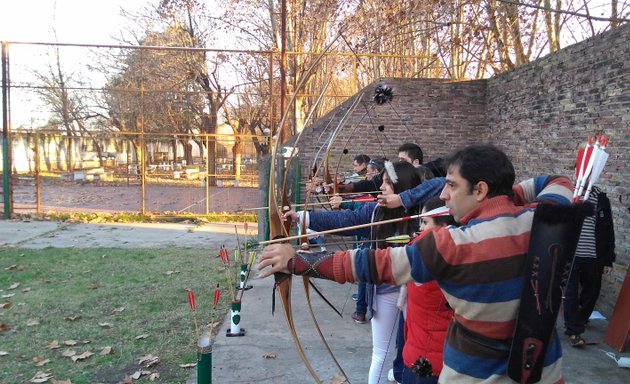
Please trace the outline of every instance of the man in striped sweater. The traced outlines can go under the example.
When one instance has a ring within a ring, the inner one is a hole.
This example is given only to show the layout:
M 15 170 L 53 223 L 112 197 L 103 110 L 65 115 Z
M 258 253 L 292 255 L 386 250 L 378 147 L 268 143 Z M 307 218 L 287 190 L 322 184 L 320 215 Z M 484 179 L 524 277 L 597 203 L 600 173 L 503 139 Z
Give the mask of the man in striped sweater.
M 412 245 L 404 248 L 377 250 L 353 250 L 326 256 L 319 254 L 298 254 L 287 244 L 270 245 L 262 254 L 258 269 L 273 266 L 259 275 L 265 277 L 277 272 L 323 276 L 341 283 L 360 280 L 375 283 L 403 284 L 413 280 L 420 282 L 437 281 L 454 312 L 453 320 L 449 328 L 444 350 L 444 366 L 439 379 L 440 383 L 513 383 L 506 375 L 510 340 L 515 327 L 523 283 L 523 275 L 534 211 L 532 207 L 523 206 L 524 202 L 546 200 L 569 204 L 572 194 L 572 186 L 569 179 L 562 177 L 538 177 L 513 187 L 515 177 L 513 165 L 503 152 L 491 145 L 473 145 L 456 152 L 446 162 L 448 171 L 440 197 L 445 201 L 450 213 L 462 226 L 444 228 L 425 233 Z M 562 353 L 558 337 L 555 332 L 547 350 L 541 383 L 562 383 L 561 360 Z

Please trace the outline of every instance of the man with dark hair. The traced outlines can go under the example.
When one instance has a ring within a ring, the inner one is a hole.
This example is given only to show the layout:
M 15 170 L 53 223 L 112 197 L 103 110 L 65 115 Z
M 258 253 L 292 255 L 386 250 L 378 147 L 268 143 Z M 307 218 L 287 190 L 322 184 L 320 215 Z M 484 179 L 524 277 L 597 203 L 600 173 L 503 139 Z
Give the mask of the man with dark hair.
M 398 148 L 398 155 L 399 161 L 403 161 L 408 162 L 417 167 L 423 164 L 423 152 L 420 146 L 416 144 L 410 143 L 405 143 Z
M 447 227 L 424 233 L 410 246 L 377 250 L 352 250 L 329 255 L 301 253 L 297 254 L 289 244 L 275 244 L 266 248 L 260 258 L 258 270 L 273 266 L 259 275 L 265 277 L 277 272 L 303 274 L 331 279 L 341 283 L 359 281 L 402 284 L 411 281 L 424 282 L 437 281 L 454 313 L 444 348 L 444 366 L 439 379 L 441 383 L 513 383 L 507 375 L 510 340 L 514 332 L 520 303 L 531 228 L 534 217 L 534 208 L 522 206 L 532 199 L 569 204 L 572 197 L 572 182 L 565 177 L 541 176 L 514 186 L 514 169 L 509 159 L 502 151 L 491 145 L 473 145 L 456 152 L 446 160 L 447 174 L 440 197 L 460 227 Z M 558 336 L 554 333 L 547 348 L 540 383 L 562 383 L 561 357 L 562 353 Z
M 358 176 L 364 176 L 367 171 L 367 166 L 370 160 L 370 157 L 364 154 L 360 154 L 356 156 L 355 156 L 353 160 L 353 169 L 354 173 Z

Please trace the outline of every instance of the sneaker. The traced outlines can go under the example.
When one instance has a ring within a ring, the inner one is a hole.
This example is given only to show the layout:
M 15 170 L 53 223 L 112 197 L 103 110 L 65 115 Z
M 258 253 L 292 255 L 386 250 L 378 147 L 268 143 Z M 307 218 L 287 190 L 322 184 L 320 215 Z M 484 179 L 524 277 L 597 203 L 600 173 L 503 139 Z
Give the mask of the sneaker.
M 579 335 L 570 335 L 569 338 L 569 342 L 572 347 L 581 347 L 585 345 L 586 345 L 586 343 L 584 339 Z
M 352 295 L 352 300 L 357 301 L 358 301 L 359 295 L 358 297 L 358 293 L 357 295 L 356 293 Z
M 354 312 L 351 317 L 355 322 L 359 324 L 363 324 L 367 323 L 366 316 L 366 314 L 364 313 Z
M 393 368 L 391 369 L 389 369 L 387 377 L 389 382 L 396 382 L 394 375 Z

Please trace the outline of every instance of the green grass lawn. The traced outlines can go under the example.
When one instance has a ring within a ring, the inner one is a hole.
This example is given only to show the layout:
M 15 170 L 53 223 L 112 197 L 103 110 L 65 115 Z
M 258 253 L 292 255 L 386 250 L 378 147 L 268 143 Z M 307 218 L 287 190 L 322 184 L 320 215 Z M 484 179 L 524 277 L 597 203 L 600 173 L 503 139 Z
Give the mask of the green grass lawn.
M 196 341 L 194 321 L 187 299 L 187 290 L 192 289 L 197 299 L 196 315 L 201 328 L 212 321 L 221 321 L 229 305 L 229 295 L 225 292 L 226 276 L 216 250 L 188 249 L 64 249 L 50 248 L 41 250 L 0 248 L 0 367 L 0 384 L 27 383 L 40 372 L 51 375 L 50 384 L 53 379 L 74 383 L 118 383 L 140 370 L 146 372 L 138 382 L 149 382 L 149 373 L 160 375 L 156 382 L 169 383 L 184 383 L 194 368 L 184 368 L 179 365 L 196 362 Z M 224 290 L 218 309 L 212 312 L 212 294 L 217 282 Z M 146 355 L 157 356 L 160 361 L 146 368 L 138 362 Z M 94 354 L 84 359 L 75 359 L 86 351 Z M 67 356 L 74 352 L 75 360 Z

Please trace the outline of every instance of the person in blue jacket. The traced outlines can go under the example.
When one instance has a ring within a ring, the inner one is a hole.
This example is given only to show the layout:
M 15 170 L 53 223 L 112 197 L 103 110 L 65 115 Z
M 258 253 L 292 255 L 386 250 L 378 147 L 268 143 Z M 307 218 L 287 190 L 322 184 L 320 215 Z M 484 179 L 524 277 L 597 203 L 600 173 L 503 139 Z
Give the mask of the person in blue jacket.
M 388 368 L 384 365 L 388 356 L 390 363 L 394 355 L 397 323 L 400 310 L 396 306 L 399 290 L 398 286 L 384 284 L 377 286 L 367 284 L 367 290 L 368 312 L 367 317 L 371 320 L 373 349 L 368 379 L 368 384 L 384 383 L 387 379 Z M 391 209 L 378 206 L 377 202 L 369 202 L 363 204 L 359 209 L 353 210 L 325 211 L 306 212 L 306 227 L 318 231 L 369 223 L 412 215 L 417 213 L 417 209 L 408 210 L 404 208 Z M 423 181 L 420 174 L 414 166 L 405 162 L 398 162 L 392 163 L 388 161 L 381 175 L 383 182 L 380 189 L 383 195 L 399 193 L 414 187 Z M 373 248 L 379 248 L 388 246 L 386 238 L 405 234 L 412 236 L 418 229 L 418 220 L 407 220 L 372 227 L 342 232 L 339 235 L 352 236 L 357 235 L 371 239 L 367 246 Z M 292 210 L 284 214 L 286 218 L 291 217 L 294 222 L 301 222 L 301 216 Z

